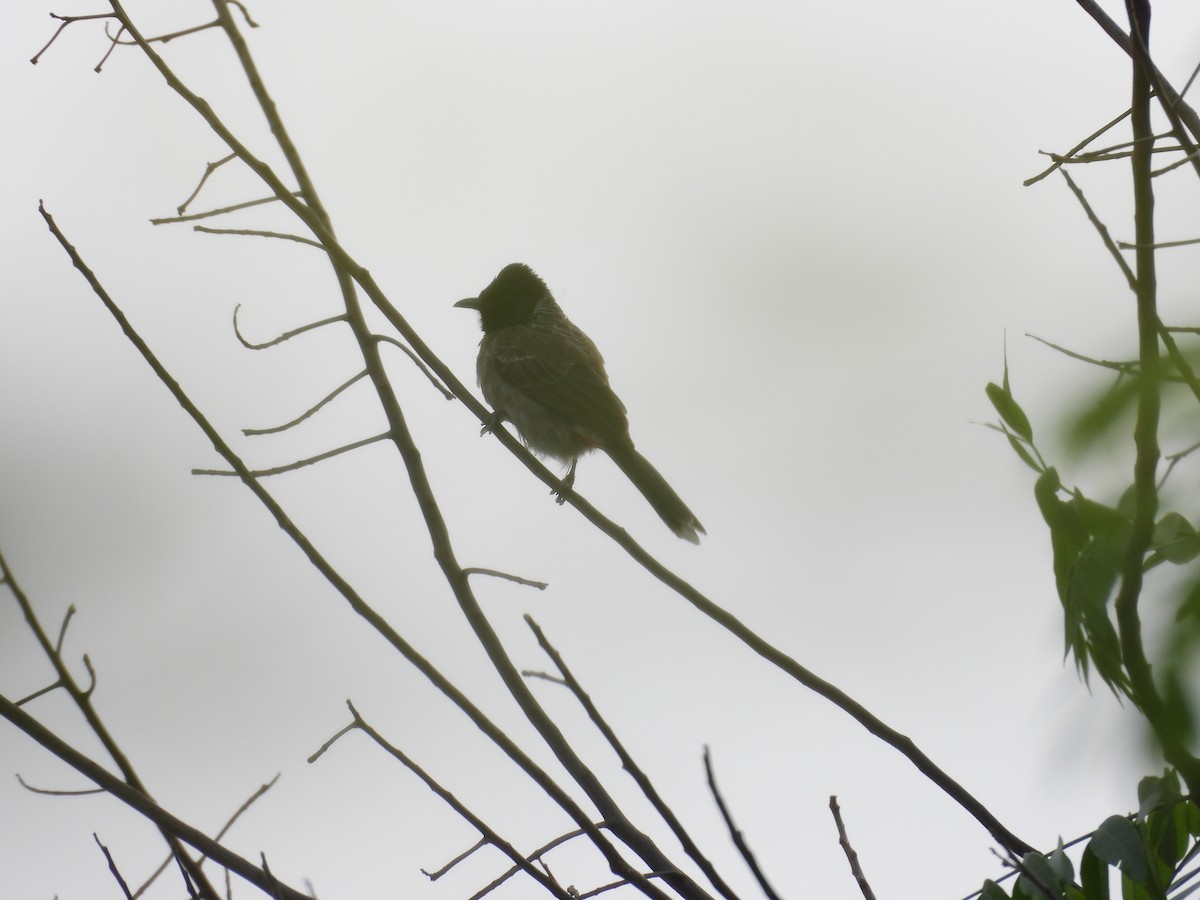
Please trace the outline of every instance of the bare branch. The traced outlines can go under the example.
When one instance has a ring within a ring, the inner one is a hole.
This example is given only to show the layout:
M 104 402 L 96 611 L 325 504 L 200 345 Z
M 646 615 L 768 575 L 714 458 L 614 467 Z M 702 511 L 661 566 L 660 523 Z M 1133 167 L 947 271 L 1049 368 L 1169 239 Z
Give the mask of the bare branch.
M 274 888 L 281 900 L 311 900 L 298 891 L 264 877 L 264 872 L 196 829 L 166 811 L 143 792 L 121 780 L 65 742 L 35 719 L 0 694 L 0 715 L 55 756 L 75 769 L 113 796 L 155 823 L 162 830 L 177 837 L 207 855 L 219 864 L 233 870 L 248 881 L 265 890 Z M 216 893 L 210 889 L 204 895 L 216 900 Z
M 397 347 L 405 353 L 409 358 L 420 370 L 437 390 L 448 400 L 455 400 L 455 395 L 444 386 L 417 355 L 406 345 L 392 337 L 383 335 L 374 335 L 374 340 L 379 343 L 386 343 Z
M 390 432 L 383 433 L 304 459 L 284 465 L 262 470 L 246 470 L 246 475 L 253 478 L 267 477 L 293 471 L 389 438 Z M 243 473 L 233 470 L 222 470 L 193 468 L 190 472 L 195 475 L 220 476 L 232 476 L 243 477 Z
M 421 873 L 427 877 L 430 881 L 435 881 L 450 871 L 458 864 L 467 859 L 477 851 L 482 848 L 490 845 L 490 841 L 485 837 L 481 837 L 476 843 L 445 864 L 444 866 L 432 872 L 430 872 L 423 868 L 420 869 Z
M 540 590 L 544 590 L 548 588 L 548 583 L 540 581 L 531 580 L 518 576 L 492 569 L 475 567 L 461 569 L 464 575 L 481 574 L 506 580 L 526 586 L 532 587 Z
M 762 872 L 754 855 L 740 830 L 736 828 L 729 811 L 716 785 L 709 748 L 705 746 L 703 757 L 708 785 L 729 832 L 732 840 L 763 891 L 768 900 L 779 900 L 778 896 Z
M 258 429 L 242 429 L 243 434 L 247 436 L 258 436 L 279 433 L 293 427 L 306 420 L 350 387 L 367 375 L 366 369 L 364 369 L 328 394 L 316 404 L 299 416 L 284 424 L 268 428 Z
M 875 896 L 861 869 L 856 852 L 850 843 L 842 818 L 836 795 L 831 795 L 829 803 L 830 809 L 835 821 L 839 837 L 839 842 L 848 860 L 852 874 L 857 882 L 865 900 L 875 900 Z
M 37 65 L 41 57 L 50 47 L 66 27 L 78 21 L 112 18 L 116 18 L 114 13 L 95 14 L 76 16 L 62 16 L 51 12 L 49 17 L 60 21 L 61 23 L 47 43 L 30 59 L 31 64 Z
M 540 646 L 561 673 L 563 683 L 574 695 L 598 730 L 616 753 L 624 769 L 634 781 L 659 815 L 672 831 L 689 857 L 694 861 L 717 892 L 729 900 L 737 900 L 736 894 L 720 875 L 715 867 L 700 849 L 674 812 L 661 796 L 645 772 L 636 762 L 575 677 L 556 648 L 550 643 L 539 624 L 527 613 L 524 618 Z M 524 672 L 528 676 L 554 681 L 553 677 L 542 673 Z
M 1122 241 L 1117 242 L 1117 246 L 1121 249 L 1132 250 L 1145 249 L 1161 249 L 1192 245 L 1200 243 L 1200 238 L 1162 242 L 1158 242 L 1147 248 L 1137 243 L 1126 242 Z
M 401 750 L 389 742 L 368 723 L 364 720 L 351 702 L 346 701 L 354 721 L 350 727 L 360 729 L 371 738 L 375 743 L 412 772 L 433 792 L 480 833 L 482 839 L 504 853 L 514 864 L 560 900 L 572 900 L 565 892 L 506 840 L 469 809 L 453 794 L 434 779 Z M 318 756 L 328 747 L 323 747 L 314 757 Z
M 92 680 L 88 689 L 83 691 L 75 681 L 60 652 L 68 624 L 74 614 L 74 606 L 69 607 L 61 625 L 57 643 L 52 644 L 29 600 L 17 582 L 1 553 L 0 555 L 0 579 L 13 595 L 39 645 L 58 675 L 58 684 L 67 692 L 87 723 L 121 773 L 127 786 L 148 796 L 147 792 L 131 763 L 96 712 L 90 701 L 90 695 L 95 687 L 95 673 L 86 654 L 84 660 Z M 197 862 L 191 859 L 177 836 L 160 829 L 162 836 L 179 860 L 181 866 L 189 872 L 205 897 L 216 900 L 216 894 Z M 58 237 L 62 234 L 51 227 Z
M 1125 260 L 1110 235 L 1107 228 L 1100 220 L 1095 213 L 1081 190 L 1067 172 L 1063 170 L 1061 174 L 1083 208 L 1088 218 L 1125 276 L 1132 291 L 1137 291 L 1137 279 L 1129 265 Z
M 216 162 L 210 162 L 206 164 L 206 168 L 194 190 L 183 203 L 177 207 L 177 214 L 183 215 L 192 202 L 198 195 L 209 178 L 218 168 L 235 159 L 237 154 L 230 153 Z
M 311 246 L 322 250 L 326 249 L 319 242 L 299 235 L 269 231 L 245 229 L 219 229 L 202 226 L 193 226 L 193 230 L 197 232 L 216 235 L 258 236 L 262 237 L 286 240 Z
M 117 882 L 127 900 L 133 900 L 133 896 L 130 891 L 126 882 L 119 871 L 109 850 L 100 840 L 94 831 L 93 836 L 95 842 L 102 852 L 107 861 L 109 869 Z
M 54 647 L 54 652 L 57 654 L 61 653 L 62 646 L 64 641 L 68 626 L 71 620 L 76 613 L 76 607 L 70 603 L 61 624 L 59 634 Z
M 60 790 L 41 788 L 36 787 L 25 781 L 19 773 L 15 777 L 24 789 L 32 793 L 50 796 L 83 796 L 104 793 L 102 788 L 83 789 L 73 790 Z
M 261 343 L 254 343 L 247 340 L 239 330 L 238 319 L 241 304 L 236 304 L 233 316 L 233 326 L 235 335 L 241 344 L 248 349 L 257 350 L 265 349 L 282 343 L 301 334 L 335 323 L 346 321 L 345 313 L 334 316 L 296 328 L 286 332 L 271 340 Z
M 342 575 L 329 563 L 284 511 L 278 502 L 250 472 L 242 461 L 177 383 L 112 299 L 43 206 L 40 210 L 50 229 L 97 296 L 122 329 L 128 339 L 181 406 L 194 420 L 220 455 L 225 458 L 280 526 L 315 567 L 361 617 L 450 700 L 582 828 L 612 866 L 640 877 L 620 855 L 578 803 L 520 748 L 459 689 L 367 603 Z M 183 87 L 152 49 L 143 46 L 143 50 L 167 76 L 173 87 L 192 97 L 201 108 L 207 107 Z M 649 896 L 662 899 L 666 895 L 643 880 L 636 885 Z M 116 9 L 120 10 L 119 0 L 112 0 Z
M 281 774 L 277 773 L 270 781 L 259 786 L 238 808 L 229 818 L 215 836 L 214 840 L 219 842 L 248 808 L 270 790 L 279 780 Z M 175 855 L 170 855 L 160 865 L 139 887 L 134 893 L 135 898 L 143 895 L 171 863 L 175 859 Z M 202 860 L 206 857 L 202 856 Z
M 156 225 L 171 224 L 217 216 L 244 209 L 279 201 L 278 196 L 270 196 L 204 212 L 171 217 L 151 219 L 150 223 Z M 298 197 L 302 196 L 302 192 L 292 192 L 291 196 Z
M 1089 144 L 1114 127 L 1130 115 L 1132 111 L 1128 109 L 1087 137 L 1061 156 L 1054 156 L 1055 162 L 1043 172 L 1024 181 L 1023 186 L 1029 186 L 1042 180 L 1059 168 L 1066 161 L 1074 157 Z

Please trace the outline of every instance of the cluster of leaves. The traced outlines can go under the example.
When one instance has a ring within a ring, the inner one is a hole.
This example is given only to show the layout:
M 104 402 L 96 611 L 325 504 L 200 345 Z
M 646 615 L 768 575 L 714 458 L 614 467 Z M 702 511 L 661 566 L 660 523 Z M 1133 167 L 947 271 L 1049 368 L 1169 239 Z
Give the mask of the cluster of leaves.
M 1016 878 L 1010 895 L 996 881 L 986 881 L 979 895 L 982 900 L 1108 900 L 1111 896 L 1110 868 L 1119 870 L 1121 900 L 1179 900 L 1200 891 L 1200 810 L 1195 801 L 1180 794 L 1179 778 L 1172 770 L 1159 777 L 1145 777 L 1138 786 L 1139 810 L 1134 816 L 1109 816 L 1091 836 L 1082 854 L 1077 881 L 1075 870 L 1062 844 L 1051 854 L 1029 853 L 1014 864 Z
M 1123 662 L 1121 645 L 1110 615 L 1110 606 L 1119 585 L 1134 514 L 1134 485 L 1128 486 L 1114 506 L 1088 498 L 1078 487 L 1067 489 L 1055 467 L 1048 465 L 1034 443 L 1031 423 L 1011 392 L 1006 363 L 1002 384 L 990 383 L 985 390 L 1001 421 L 987 426 L 1004 434 L 1017 455 L 1039 475 L 1033 488 L 1037 504 L 1050 530 L 1056 587 L 1064 612 L 1065 652 L 1072 656 L 1079 672 L 1085 679 L 1093 669 L 1114 693 L 1128 696 L 1128 681 Z M 1142 565 L 1143 572 L 1165 563 L 1183 566 L 1200 556 L 1200 533 L 1184 515 L 1170 510 L 1156 520 L 1150 550 Z M 1176 642 L 1200 629 L 1186 627 L 1193 620 L 1200 624 L 1200 579 L 1195 580 L 1179 604 L 1175 622 L 1181 626 Z M 1181 702 L 1175 711 L 1186 719 L 1187 704 Z

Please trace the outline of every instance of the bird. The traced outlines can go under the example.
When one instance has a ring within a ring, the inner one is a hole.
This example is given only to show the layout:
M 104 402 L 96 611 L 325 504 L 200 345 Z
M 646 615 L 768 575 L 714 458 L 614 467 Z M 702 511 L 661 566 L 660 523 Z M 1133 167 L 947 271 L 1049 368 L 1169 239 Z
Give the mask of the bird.
M 453 306 L 478 311 L 482 334 L 477 362 L 478 385 L 494 412 L 492 422 L 484 427 L 484 432 L 503 421 L 512 422 L 526 446 L 540 456 L 553 458 L 570 467 L 558 492 L 560 504 L 573 483 L 579 457 L 597 448 L 604 451 L 633 483 L 675 535 L 696 545 L 705 530 L 702 524 L 660 473 L 636 450 L 630 434 L 626 407 L 610 386 L 602 355 L 592 340 L 566 317 L 545 283 L 527 264 L 509 263 L 479 295 L 458 301 Z

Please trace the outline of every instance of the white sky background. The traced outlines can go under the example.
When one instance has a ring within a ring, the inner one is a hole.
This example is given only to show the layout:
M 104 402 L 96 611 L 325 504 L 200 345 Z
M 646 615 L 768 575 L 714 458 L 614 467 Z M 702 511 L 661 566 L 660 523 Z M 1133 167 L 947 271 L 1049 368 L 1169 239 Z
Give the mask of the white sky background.
M 1103 687 L 1090 696 L 1061 658 L 1061 617 L 1031 474 L 980 421 L 993 418 L 982 389 L 1001 375 L 1005 331 L 1013 386 L 1053 454 L 1050 426 L 1096 374 L 1023 338 L 1028 331 L 1104 357 L 1131 355 L 1132 296 L 1059 177 L 1027 189 L 1020 182 L 1126 106 L 1128 60 L 1072 2 L 570 3 L 256 3 L 250 45 L 345 244 L 461 378 L 473 382 L 477 322 L 450 303 L 477 292 L 510 260 L 531 263 L 604 352 L 638 444 L 704 521 L 710 536 L 698 550 L 673 538 L 606 458 L 585 460 L 576 487 L 687 580 L 907 735 L 1023 838 L 1047 848 L 1135 805 L 1135 779 L 1157 767 Z M 283 777 L 229 835 L 231 847 L 328 898 L 467 897 L 501 868 L 493 853 L 430 885 L 422 876 L 473 843 L 472 830 L 359 735 L 310 766 L 303 760 L 347 721 L 345 698 L 501 832 L 528 848 L 566 828 L 516 771 L 346 607 L 238 483 L 188 474 L 219 461 L 83 283 L 36 214 L 39 197 L 184 387 L 253 465 L 278 465 L 383 430 L 365 384 L 286 436 L 242 438 L 238 429 L 286 422 L 357 371 L 349 334 L 332 327 L 261 354 L 242 350 L 228 325 L 238 302 L 245 332 L 258 340 L 339 311 L 333 280 L 315 250 L 281 242 L 193 234 L 187 224 L 156 228 L 225 150 L 135 50 L 121 49 L 94 75 L 104 44 L 98 24 L 74 24 L 35 68 L 27 63 L 55 26 L 45 15 L 102 9 L 21 4 L 0 37 L 6 107 L 0 344 L 0 548 L 51 631 L 74 602 L 67 652 L 98 667 L 97 707 L 162 804 L 211 832 L 265 779 Z M 438 397 L 397 351 L 390 369 L 463 561 L 551 582 L 545 594 L 480 578 L 474 586 L 520 667 L 548 667 L 519 618 L 532 612 L 730 882 L 755 897 L 704 787 L 701 746 L 711 745 L 726 801 L 784 896 L 857 897 L 826 803 L 836 792 L 867 876 L 880 897 L 962 897 L 999 870 L 988 834 L 889 748 L 701 618 L 547 493 L 458 405 Z M 439 574 L 396 452 L 379 445 L 267 484 L 378 610 L 551 766 L 492 677 Z M 0 896 L 81 898 L 118 896 L 90 834 L 96 830 L 134 882 L 162 855 L 152 830 L 112 799 L 31 796 L 11 775 L 54 789 L 85 784 L 12 728 L 0 727 Z M 164 54 L 253 148 L 279 163 L 226 44 L 212 31 L 166 44 Z M 0 600 L 0 692 L 22 697 L 50 679 L 14 604 Z M 1152 41 L 1160 66 L 1181 87 L 1200 54 L 1200 13 L 1189 4 L 1160 3 Z M 1132 239 L 1124 164 L 1077 173 L 1118 239 Z M 628 795 L 616 764 L 558 688 L 534 686 L 608 781 Z M 1196 237 L 1194 175 L 1162 182 L 1162 239 Z M 1194 323 L 1195 251 L 1164 260 L 1163 307 Z M 192 208 L 199 211 L 264 195 L 250 174 L 226 166 Z M 203 22 L 206 2 L 133 5 L 149 35 Z M 88 750 L 95 746 L 60 696 L 28 709 Z M 585 890 L 606 876 L 570 850 L 551 860 L 557 876 Z M 280 211 L 260 208 L 205 225 L 293 230 Z

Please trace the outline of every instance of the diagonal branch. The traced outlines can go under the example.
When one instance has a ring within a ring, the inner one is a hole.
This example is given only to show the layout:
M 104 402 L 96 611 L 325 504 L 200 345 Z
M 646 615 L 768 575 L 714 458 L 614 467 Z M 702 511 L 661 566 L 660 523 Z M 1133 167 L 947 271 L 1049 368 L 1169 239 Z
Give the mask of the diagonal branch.
M 584 810 L 498 726 L 378 613 L 323 556 L 272 496 L 253 475 L 157 358 L 59 229 L 50 214 L 41 208 L 48 226 L 97 296 L 179 405 L 190 415 L 213 445 L 303 553 L 316 570 L 341 594 L 354 611 L 365 620 L 457 707 L 579 825 L 614 867 L 630 873 L 629 878 L 650 896 L 662 900 L 665 895 L 625 861 Z
M 189 845 L 279 900 L 312 900 L 304 894 L 280 883 L 262 870 L 160 807 L 148 795 L 114 775 L 64 741 L 5 697 L 0 694 L 0 715 L 51 753 L 101 787 L 107 792 L 155 823 L 162 831 L 176 836 Z M 217 900 L 217 893 L 209 887 L 205 896 Z
M 575 492 L 569 493 L 568 501 L 645 569 L 764 658 L 813 691 L 843 709 L 875 735 L 901 752 L 923 773 L 981 823 L 999 844 L 1019 854 L 1032 848 L 1002 825 L 990 811 L 916 747 L 911 740 L 888 726 L 839 689 L 815 675 L 754 632 L 651 556 L 625 531 Z M 268 165 L 253 155 L 215 114 L 208 103 L 185 86 L 129 21 L 119 0 L 109 2 L 171 88 L 196 110 L 213 130 L 308 228 L 327 250 L 339 271 L 352 278 L 418 355 L 483 424 L 491 423 L 492 415 L 431 350 L 388 299 L 368 271 L 342 247 L 322 217 L 317 199 L 307 193 L 307 177 L 301 164 L 294 172 L 308 202 L 299 201 Z M 266 115 L 290 162 L 294 150 L 231 19 L 226 27 Z M 492 432 L 528 470 L 554 490 L 560 480 L 505 430 L 498 427 Z M 524 691 L 515 666 L 503 676 L 510 691 L 517 697 Z M 452 577 L 450 582 L 461 605 L 470 596 L 464 580 Z M 647 884 L 640 874 L 624 868 L 619 874 L 630 878 L 645 892 Z M 444 525 L 436 513 L 435 545 L 441 547 Z M 491 627 L 475 612 L 468 618 L 486 633 Z M 392 422 L 398 446 L 406 441 L 407 429 L 396 429 Z M 439 563 L 453 571 L 452 555 L 439 557 Z M 428 497 L 418 490 L 418 500 L 425 511 Z M 369 350 L 364 350 L 370 368 L 375 369 Z M 622 840 L 638 840 L 632 834 L 621 834 Z M 581 771 L 580 776 L 593 788 L 597 787 Z M 419 480 L 422 476 L 410 469 L 410 476 Z M 415 451 L 414 446 L 405 457 L 407 462 Z M 649 861 L 657 872 L 664 868 Z
M 770 900 L 780 900 L 778 895 L 771 886 L 741 831 L 735 826 L 732 816 L 716 784 L 709 747 L 705 746 L 703 758 L 709 788 L 730 834 L 731 839 L 754 876 L 765 896 Z

